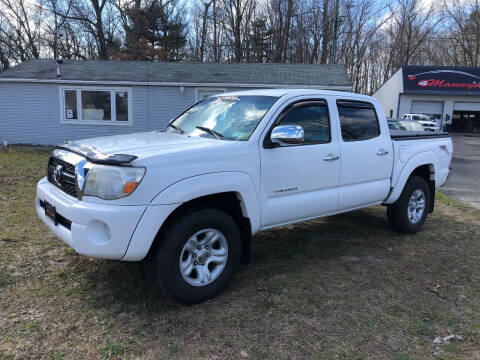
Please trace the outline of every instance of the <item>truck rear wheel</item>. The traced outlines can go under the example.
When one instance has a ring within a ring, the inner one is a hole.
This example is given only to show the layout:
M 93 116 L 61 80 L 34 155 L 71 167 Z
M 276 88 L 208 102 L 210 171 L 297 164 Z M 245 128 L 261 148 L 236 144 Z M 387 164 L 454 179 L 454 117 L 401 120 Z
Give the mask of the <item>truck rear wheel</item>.
M 151 258 L 153 275 L 168 294 L 178 301 L 187 304 L 195 304 L 213 298 L 224 290 L 231 281 L 240 262 L 241 250 L 241 236 L 237 225 L 233 218 L 223 211 L 211 208 L 198 210 L 188 214 L 169 225 L 160 244 Z
M 419 231 L 422 227 L 429 211 L 430 203 L 430 189 L 426 181 L 422 177 L 416 176 L 412 176 L 408 180 L 398 200 L 393 204 L 388 206 L 387 211 L 388 220 L 390 225 L 395 231 L 406 234 L 413 234 Z

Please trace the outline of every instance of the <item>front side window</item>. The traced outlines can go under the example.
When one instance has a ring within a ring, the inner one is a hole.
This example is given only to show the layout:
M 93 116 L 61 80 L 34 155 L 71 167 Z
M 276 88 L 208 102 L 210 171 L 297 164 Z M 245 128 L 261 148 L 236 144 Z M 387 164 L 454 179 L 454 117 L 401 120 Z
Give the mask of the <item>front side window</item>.
M 71 89 L 62 89 L 63 99 L 63 120 L 69 122 L 75 122 L 87 124 L 92 123 L 114 124 L 117 123 L 123 124 L 128 123 L 130 119 L 129 114 L 130 110 L 130 89 L 111 89 L 81 88 L 75 88 Z
M 346 100 L 348 101 L 338 100 L 337 105 L 340 120 L 342 137 L 345 142 L 368 140 L 377 137 L 380 133 L 380 129 L 376 113 L 373 105 L 367 102 L 353 101 Z
M 281 118 L 277 125 L 297 125 L 302 127 L 304 131 L 304 144 L 326 143 L 330 142 L 330 126 L 327 103 L 322 104 L 306 105 L 293 108 L 285 113 Z
M 240 96 L 218 96 L 208 98 L 194 105 L 173 121 L 165 129 L 166 132 L 181 132 L 187 135 L 205 137 L 215 137 L 227 140 L 247 140 L 253 132 L 263 117 L 270 108 L 278 99 L 278 97 L 266 96 L 242 95 Z

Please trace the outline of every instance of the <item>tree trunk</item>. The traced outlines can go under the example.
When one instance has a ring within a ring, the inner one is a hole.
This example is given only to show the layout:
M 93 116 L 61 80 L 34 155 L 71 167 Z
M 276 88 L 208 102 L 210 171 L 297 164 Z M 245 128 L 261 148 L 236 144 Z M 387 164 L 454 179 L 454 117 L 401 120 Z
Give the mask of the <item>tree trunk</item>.
M 283 36 L 283 46 L 282 62 L 286 62 L 288 54 L 289 41 L 290 29 L 292 14 L 293 0 L 288 0 L 287 5 L 287 11 L 285 24 L 285 28 Z
M 0 72 L 5 71 L 9 69 L 9 62 L 7 58 L 2 51 L 1 49 L 0 52 L 0 62 L 1 66 L 0 68 Z
M 234 31 L 234 54 L 235 62 L 239 63 L 239 61 L 240 63 L 242 58 L 241 37 L 241 25 L 242 17 L 241 0 L 236 0 L 235 12 Z
M 99 4 L 99 0 L 91 0 L 92 5 L 94 9 L 96 19 L 95 20 L 96 40 L 98 48 L 98 55 L 99 59 L 104 60 L 108 60 L 108 49 L 104 31 L 103 24 L 102 14 L 103 10 L 106 0 L 102 0 L 102 4 Z
M 140 20 L 140 15 L 141 17 L 140 10 L 141 0 L 135 0 L 134 4 L 133 25 L 131 43 L 131 51 L 132 59 L 134 60 L 138 60 L 140 54 L 139 54 Z
M 213 0 L 213 54 L 214 62 L 219 62 L 218 42 L 217 33 L 217 28 L 216 7 L 216 0 Z
M 328 46 L 330 39 L 329 13 L 328 12 L 329 4 L 329 0 L 324 0 L 323 3 L 322 29 L 322 48 L 321 52 L 320 61 L 321 64 L 325 64 L 327 63 L 328 55 Z
M 202 28 L 201 38 L 200 53 L 200 62 L 204 62 L 204 55 L 205 43 L 206 33 L 207 25 L 206 27 L 207 20 L 208 10 L 210 6 L 213 2 L 211 1 L 207 3 L 202 4 L 204 5 L 203 19 Z

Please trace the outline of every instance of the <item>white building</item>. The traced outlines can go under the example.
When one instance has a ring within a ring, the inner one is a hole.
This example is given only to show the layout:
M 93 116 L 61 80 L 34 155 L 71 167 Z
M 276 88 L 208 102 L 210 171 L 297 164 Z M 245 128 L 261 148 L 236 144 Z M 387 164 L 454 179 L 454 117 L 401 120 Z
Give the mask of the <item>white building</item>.
M 412 113 L 429 115 L 444 130 L 456 132 L 473 132 L 480 133 L 480 67 L 426 66 L 403 66 L 394 73 L 373 95 L 381 104 L 387 117 L 400 118 L 405 114 Z

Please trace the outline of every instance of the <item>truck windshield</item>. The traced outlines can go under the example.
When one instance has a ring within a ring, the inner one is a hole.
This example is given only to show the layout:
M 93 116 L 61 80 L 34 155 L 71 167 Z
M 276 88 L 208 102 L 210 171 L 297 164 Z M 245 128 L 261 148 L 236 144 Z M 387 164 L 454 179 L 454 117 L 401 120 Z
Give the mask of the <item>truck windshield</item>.
M 188 135 L 230 140 L 247 140 L 253 132 L 265 114 L 278 99 L 278 97 L 268 96 L 246 95 L 239 96 L 220 96 L 210 97 L 198 103 L 191 107 L 181 115 L 170 123 L 165 130 L 167 132 L 180 132 Z

